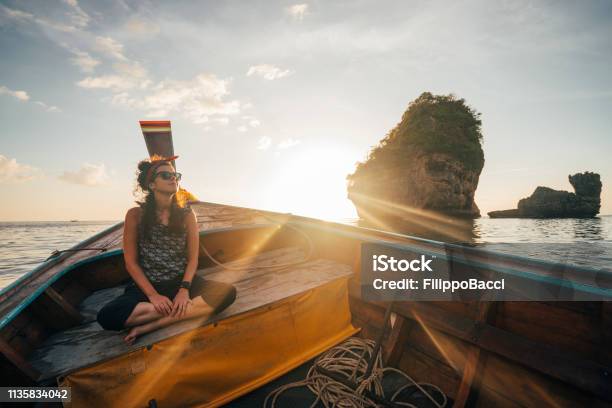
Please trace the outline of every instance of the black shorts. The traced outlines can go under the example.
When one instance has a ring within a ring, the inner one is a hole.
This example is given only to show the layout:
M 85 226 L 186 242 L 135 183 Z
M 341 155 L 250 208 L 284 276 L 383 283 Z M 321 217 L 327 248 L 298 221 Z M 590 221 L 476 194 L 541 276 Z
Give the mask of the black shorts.
M 97 321 L 104 329 L 119 331 L 125 329 L 125 322 L 139 302 L 149 302 L 148 298 L 132 280 L 125 289 L 123 294 L 106 304 L 97 314 Z M 201 296 L 204 301 L 214 309 L 214 314 L 219 313 L 233 303 L 236 297 L 236 289 L 233 285 L 226 283 L 205 279 L 195 274 L 189 293 L 191 299 Z M 180 287 L 180 279 L 162 283 L 152 283 L 158 293 L 167 297 L 172 301 Z

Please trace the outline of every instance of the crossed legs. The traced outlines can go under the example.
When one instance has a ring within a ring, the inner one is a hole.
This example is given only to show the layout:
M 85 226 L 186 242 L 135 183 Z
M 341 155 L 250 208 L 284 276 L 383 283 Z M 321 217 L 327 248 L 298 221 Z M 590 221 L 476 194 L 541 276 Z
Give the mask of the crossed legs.
M 149 302 L 142 302 L 138 303 L 126 321 L 125 326 L 131 328 L 124 340 L 127 344 L 132 344 L 137 337 L 141 335 L 166 326 L 173 323 L 190 318 L 211 315 L 214 309 L 203 300 L 201 296 L 197 296 L 191 299 L 193 303 L 182 317 L 172 316 L 166 316 L 158 313 L 154 308 L 153 304 Z

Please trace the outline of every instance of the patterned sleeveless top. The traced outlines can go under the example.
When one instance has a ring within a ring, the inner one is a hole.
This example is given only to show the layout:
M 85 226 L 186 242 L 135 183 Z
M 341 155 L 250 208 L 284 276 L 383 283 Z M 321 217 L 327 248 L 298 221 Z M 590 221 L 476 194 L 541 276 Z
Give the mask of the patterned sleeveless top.
M 174 233 L 170 231 L 169 227 L 156 221 L 151 227 L 149 240 L 143 240 L 144 234 L 142 222 L 139 225 L 138 249 L 139 255 L 139 263 L 144 273 L 152 283 L 161 283 L 175 280 L 179 280 L 183 277 L 187 263 L 187 234 L 186 230 L 182 233 Z M 183 207 L 184 216 L 191 211 L 191 207 Z

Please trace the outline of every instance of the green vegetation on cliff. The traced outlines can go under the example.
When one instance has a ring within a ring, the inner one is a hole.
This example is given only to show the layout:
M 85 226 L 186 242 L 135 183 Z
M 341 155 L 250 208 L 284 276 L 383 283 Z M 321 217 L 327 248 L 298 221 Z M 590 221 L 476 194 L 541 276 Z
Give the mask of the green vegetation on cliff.
M 445 95 L 433 95 L 428 92 L 424 92 L 416 99 L 410 103 L 401 120 L 369 153 L 366 162 L 358 163 L 355 172 L 346 178 L 350 180 L 355 177 L 359 177 L 361 171 L 368 170 L 388 170 L 399 166 L 413 154 L 421 152 L 426 154 L 441 153 L 449 156 L 461 162 L 465 168 L 480 173 L 484 164 L 484 155 L 481 144 L 482 140 L 480 114 L 467 105 L 464 99 L 457 99 L 453 94 Z

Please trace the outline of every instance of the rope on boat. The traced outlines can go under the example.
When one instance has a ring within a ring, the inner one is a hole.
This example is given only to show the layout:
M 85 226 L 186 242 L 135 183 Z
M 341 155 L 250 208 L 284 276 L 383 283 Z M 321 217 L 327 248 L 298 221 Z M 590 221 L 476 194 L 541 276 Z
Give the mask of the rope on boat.
M 266 215 L 260 211 L 256 211 L 258 215 L 260 215 L 272 221 L 278 225 L 290 228 L 296 231 L 303 236 L 304 236 L 308 244 L 308 251 L 304 259 L 297 261 L 282 264 L 266 265 L 256 265 L 248 264 L 240 266 L 232 266 L 221 263 L 215 259 L 213 257 L 202 243 L 200 245 L 206 255 L 216 264 L 224 269 L 240 271 L 250 269 L 274 269 L 295 266 L 307 262 L 311 259 L 314 249 L 314 245 L 311 238 L 303 231 L 296 227 L 286 224 L 280 223 L 271 217 Z
M 268 403 L 271 399 L 270 408 L 274 408 L 278 398 L 283 392 L 291 388 L 307 387 L 318 397 L 309 407 L 314 408 L 320 400 L 325 407 L 355 408 L 378 407 L 382 405 L 416 408 L 418 406 L 406 401 L 402 401 L 397 398 L 404 391 L 412 387 L 412 392 L 406 393 L 408 397 L 418 390 L 437 408 L 445 407 L 448 401 L 446 396 L 437 385 L 417 382 L 405 373 L 392 367 L 383 367 L 381 353 L 379 349 L 371 375 L 365 379 L 368 363 L 372 356 L 376 344 L 373 340 L 351 337 L 347 340 L 318 357 L 308 372 L 304 380 L 280 386 L 266 396 L 263 407 L 268 408 Z M 392 372 L 398 374 L 406 380 L 406 384 L 395 390 L 388 399 L 385 395 L 382 384 L 384 375 Z M 321 367 L 327 370 L 338 374 L 352 383 L 358 385 L 356 389 L 318 372 L 316 367 Z M 377 397 L 373 399 L 372 394 Z

